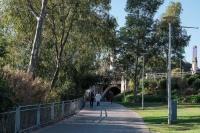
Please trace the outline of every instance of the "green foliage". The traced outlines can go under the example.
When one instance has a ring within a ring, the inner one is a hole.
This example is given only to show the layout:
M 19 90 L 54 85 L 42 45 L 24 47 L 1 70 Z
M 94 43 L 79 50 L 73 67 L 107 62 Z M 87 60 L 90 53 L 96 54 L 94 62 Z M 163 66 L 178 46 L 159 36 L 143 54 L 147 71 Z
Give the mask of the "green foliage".
M 147 102 L 166 102 L 166 96 L 158 95 L 145 95 L 144 97 L 144 101 Z
M 0 102 L 1 100 L 0 105 L 0 113 L 5 112 L 13 108 L 14 106 L 15 101 L 12 101 L 10 97 L 14 95 L 13 92 L 13 88 L 12 88 L 8 85 L 7 81 L 6 81 L 2 78 L 2 74 L 0 77 Z
M 144 86 L 145 88 L 149 86 L 149 80 L 145 79 L 144 82 Z
M 174 68 L 176 69 L 172 69 L 172 73 L 179 72 L 180 72 L 180 68 Z
M 5 64 L 5 58 L 7 53 L 6 46 L 5 44 L 2 44 L 1 39 L 0 37 L 0 69 L 2 69 Z
M 115 96 L 114 95 L 114 99 L 112 99 L 116 102 L 132 102 L 133 100 L 133 90 L 125 92 L 125 98 L 123 93 L 122 95 L 122 93 Z
M 184 78 L 180 79 L 178 82 L 178 86 L 180 90 L 185 90 L 187 87 L 187 80 Z
M 167 71 L 167 67 L 168 53 L 167 47 L 168 42 L 168 38 L 163 37 L 167 34 L 168 34 L 168 22 L 167 22 L 162 18 L 157 20 L 156 20 L 153 26 L 152 36 L 149 42 L 149 46 L 150 44 L 153 48 L 148 52 L 151 52 L 151 54 L 150 58 L 151 62 L 148 62 L 150 68 L 151 65 L 153 69 L 154 68 L 156 69 L 152 72 L 159 72 L 157 71 L 165 72 Z M 172 53 L 172 62 L 173 68 L 178 68 L 180 58 L 184 58 L 182 56 L 182 49 L 183 45 L 182 43 L 184 40 L 184 46 L 187 46 L 190 39 L 190 36 L 185 36 L 184 38 L 180 35 L 182 35 L 181 26 L 181 22 L 180 15 L 182 10 L 182 6 L 180 2 L 173 2 L 168 5 L 165 12 L 165 13 L 162 14 L 162 17 L 166 15 L 171 15 L 173 14 L 177 16 L 177 20 L 176 18 L 172 23 L 172 34 L 175 34 L 171 36 L 176 36 L 176 38 L 173 38 L 172 49 L 173 49 L 171 55 Z M 184 62 L 183 65 L 184 70 L 186 71 L 186 64 L 187 66 L 187 72 L 188 70 L 188 64 Z M 173 70 L 173 72 L 178 71 L 178 69 L 177 70 Z
M 124 102 L 124 96 L 121 94 L 117 94 L 119 95 L 114 96 L 113 100 L 116 102 Z
M 180 78 L 172 78 L 171 81 L 171 88 L 174 89 L 179 89 L 178 80 L 179 82 Z
M 197 74 L 191 75 L 198 78 L 200 78 L 200 73 L 195 73 Z
M 158 95 L 144 95 L 144 101 L 147 102 L 166 102 L 166 96 Z M 132 102 L 133 100 L 133 93 L 131 94 L 126 94 L 125 99 L 124 98 L 123 94 L 118 94 L 118 95 L 114 97 L 114 101 L 117 102 Z M 142 101 L 142 96 L 140 95 L 138 96 L 137 97 L 137 101 L 140 102 Z
M 149 85 L 149 80 L 145 79 L 144 80 L 144 88 L 147 88 Z M 141 79 L 139 84 L 139 88 L 142 88 L 142 79 Z
M 128 83 L 128 90 L 133 90 L 134 86 L 134 83 L 132 79 L 130 79 Z
M 166 92 L 167 83 L 167 79 L 164 78 L 160 80 L 159 83 L 159 89 L 161 89 L 161 90 Z
M 151 89 L 155 89 L 157 86 L 157 81 L 155 80 L 151 80 L 149 83 L 149 88 Z
M 193 82 L 193 87 L 198 90 L 200 90 L 200 79 L 199 78 L 197 79 Z
M 156 95 L 158 92 L 159 91 L 158 86 L 158 82 L 155 80 L 151 80 L 150 79 L 148 88 L 147 93 L 151 95 Z
M 125 97 L 125 102 L 133 102 L 134 97 L 133 94 L 130 94 Z M 139 99 L 139 97 L 137 97 L 137 102 Z
M 96 66 L 98 65 L 97 56 L 102 54 L 102 51 L 114 45 L 113 40 L 116 38 L 115 29 L 117 25 L 115 18 L 111 16 L 108 12 L 110 9 L 110 0 L 87 1 L 79 0 L 74 1 L 68 0 L 66 1 L 52 1 L 48 3 L 48 7 L 46 10 L 46 14 L 48 14 L 45 19 L 42 36 L 42 43 L 38 54 L 37 65 L 34 71 L 34 76 L 43 78 L 44 80 L 51 81 L 55 71 L 58 65 L 58 77 L 55 77 L 58 83 L 56 83 L 55 88 L 61 88 L 70 82 L 72 84 L 76 84 L 77 89 L 80 81 L 81 83 L 80 87 L 84 87 L 88 86 L 87 79 L 88 75 L 95 72 Z M 8 48 L 9 56 L 5 59 L 8 66 L 13 70 L 19 69 L 20 70 L 27 70 L 28 63 L 31 50 L 31 45 L 33 41 L 37 22 L 34 15 L 29 10 L 26 4 L 26 0 L 13 1 L 11 0 L 3 0 L 2 3 L 5 11 L 1 17 L 1 23 L 4 27 L 5 35 L 9 34 L 8 30 L 12 33 L 10 38 L 6 38 L 6 41 L 11 40 Z M 70 79 L 74 73 L 68 73 L 73 65 L 77 72 L 76 76 L 80 74 L 76 81 Z M 41 9 L 41 1 L 32 2 L 34 9 Z M 63 76 L 63 75 L 67 74 L 68 79 Z
M 190 76 L 187 80 L 187 84 L 190 85 L 194 84 L 192 83 L 198 78 L 195 76 Z
M 191 75 L 192 74 L 187 74 L 183 76 L 184 79 L 188 79 Z
M 182 6 L 180 2 L 170 2 L 170 5 L 168 6 L 164 15 L 171 16 L 175 16 L 179 17 L 183 9 L 182 10 Z
M 4 58 L 5 57 L 7 53 L 6 49 L 6 45 L 4 44 L 2 44 L 1 40 L 0 42 L 0 58 Z
M 198 95 L 192 95 L 190 96 L 178 96 L 177 99 L 179 103 L 200 103 L 200 96 Z
M 5 64 L 5 59 L 8 52 L 7 49 L 7 42 L 5 41 L 7 41 L 4 34 L 5 34 L 4 31 L 4 27 L 2 27 L 2 24 L 0 19 L 0 70 Z
M 172 88 L 172 99 L 177 99 L 178 103 L 200 103 L 200 95 L 198 95 L 198 91 L 194 89 L 190 88 L 184 88 L 186 83 L 186 80 L 184 79 L 177 79 L 173 81 L 176 82 L 178 82 L 179 85 L 177 86 L 183 85 L 181 86 L 185 89 L 177 88 Z M 144 101 L 147 102 L 165 102 L 167 101 L 166 88 L 166 79 L 162 79 L 159 83 L 159 91 L 154 91 L 147 89 L 145 89 Z M 125 99 L 123 94 L 118 94 L 118 95 L 114 97 L 115 102 L 132 102 L 133 100 L 133 91 L 127 91 L 126 94 Z M 141 94 L 140 93 L 137 97 L 138 102 L 141 102 L 142 98 Z M 162 85 L 162 83 L 164 85 L 162 94 L 160 89 Z M 197 78 L 197 82 L 199 83 L 199 81 Z M 149 81 L 152 82 L 153 84 L 156 82 Z M 176 83 L 175 83 L 176 85 L 178 84 Z

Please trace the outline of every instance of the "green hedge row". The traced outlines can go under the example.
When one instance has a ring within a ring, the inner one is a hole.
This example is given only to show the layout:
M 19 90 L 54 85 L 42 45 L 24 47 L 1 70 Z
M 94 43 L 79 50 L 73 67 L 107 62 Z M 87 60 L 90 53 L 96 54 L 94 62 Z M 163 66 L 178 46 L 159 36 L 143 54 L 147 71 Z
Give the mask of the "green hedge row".
M 178 103 L 200 103 L 200 96 L 198 95 L 195 95 L 191 96 L 172 96 L 172 99 L 176 99 Z M 156 96 L 152 95 L 145 95 L 144 98 L 144 102 L 167 102 L 167 96 L 157 95 Z M 123 94 L 120 94 L 114 97 L 114 99 L 115 102 L 132 102 L 133 100 L 133 94 L 129 94 L 125 96 L 125 99 Z M 141 96 L 137 96 L 137 101 L 140 102 L 142 101 L 142 97 Z

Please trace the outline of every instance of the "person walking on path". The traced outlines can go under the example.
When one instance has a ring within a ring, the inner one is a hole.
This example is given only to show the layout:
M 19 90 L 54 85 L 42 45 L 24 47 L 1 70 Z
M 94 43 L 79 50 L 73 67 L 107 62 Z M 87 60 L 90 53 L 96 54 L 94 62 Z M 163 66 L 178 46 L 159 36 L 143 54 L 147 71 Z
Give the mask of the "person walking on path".
M 110 101 L 112 105 L 114 95 L 112 91 L 109 91 Z
M 72 133 L 152 133 L 145 124 L 143 120 L 138 114 L 127 108 L 121 105 L 114 103 L 110 107 L 110 102 L 101 102 L 101 106 L 103 106 L 102 108 L 98 109 L 90 108 L 89 106 L 89 102 L 86 102 L 86 106 L 78 113 L 54 124 L 51 124 L 45 127 L 41 126 L 39 126 L 44 128 L 30 132 L 33 133 L 67 133 L 65 132 Z
M 89 97 L 90 95 L 90 107 L 93 107 L 93 103 L 95 98 L 94 94 L 94 90 L 91 92 L 90 93 Z
M 100 92 L 98 92 L 95 97 L 97 104 L 97 108 L 101 107 L 100 106 L 101 95 L 98 93 Z

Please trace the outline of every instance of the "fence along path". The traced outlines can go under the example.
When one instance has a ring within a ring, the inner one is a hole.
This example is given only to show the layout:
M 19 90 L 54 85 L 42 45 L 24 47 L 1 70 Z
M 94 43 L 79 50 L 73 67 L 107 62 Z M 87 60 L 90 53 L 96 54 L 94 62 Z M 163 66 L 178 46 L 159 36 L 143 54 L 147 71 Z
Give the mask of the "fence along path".
M 123 105 L 115 104 L 116 103 L 111 104 L 110 102 L 101 102 L 101 107 L 97 108 L 95 102 L 94 104 L 95 106 L 92 108 L 89 107 L 89 103 L 87 101 L 86 105 L 80 112 L 75 115 L 57 123 L 53 125 L 37 130 L 31 133 L 84 133 L 150 133 L 150 132 L 144 123 L 142 118 L 131 110 L 122 106 Z
M 76 113 L 80 111 L 80 109 L 84 107 L 84 101 L 83 97 L 78 99 L 70 100 L 66 101 L 58 102 L 43 104 L 28 105 L 24 106 L 20 106 L 16 107 L 13 111 L 8 112 L 0 113 L 0 133 L 17 133 L 33 129 L 42 126 L 47 125 L 55 121 L 59 120 Z

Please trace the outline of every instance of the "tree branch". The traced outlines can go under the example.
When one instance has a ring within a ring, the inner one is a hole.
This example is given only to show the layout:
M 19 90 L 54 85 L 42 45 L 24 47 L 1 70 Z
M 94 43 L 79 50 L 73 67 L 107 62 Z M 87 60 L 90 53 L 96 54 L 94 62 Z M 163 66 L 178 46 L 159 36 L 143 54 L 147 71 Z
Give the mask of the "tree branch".
M 30 0 L 25 0 L 27 1 L 27 5 L 29 9 L 33 14 L 36 18 L 37 19 L 39 19 L 39 14 L 36 12 L 31 3 Z

